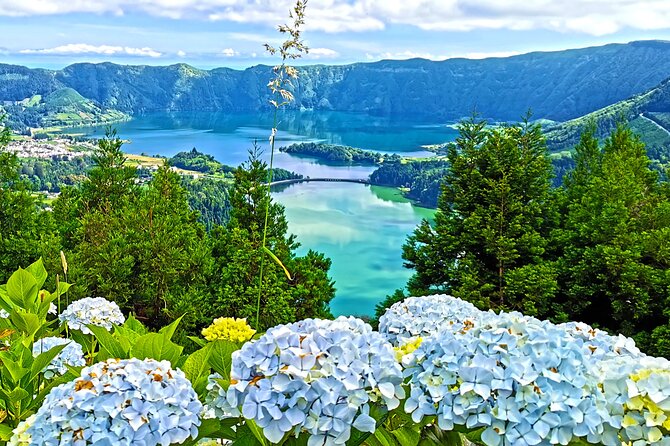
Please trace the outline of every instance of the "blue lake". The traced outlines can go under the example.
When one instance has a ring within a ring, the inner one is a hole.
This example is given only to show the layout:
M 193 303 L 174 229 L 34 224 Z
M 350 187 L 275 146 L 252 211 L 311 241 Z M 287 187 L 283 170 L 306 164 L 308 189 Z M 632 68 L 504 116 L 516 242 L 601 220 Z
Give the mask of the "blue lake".
M 332 259 L 331 275 L 335 281 L 336 296 L 331 305 L 334 314 L 371 315 L 377 302 L 404 285 L 412 272 L 402 267 L 401 248 L 406 237 L 423 218 L 432 218 L 434 211 L 412 205 L 394 189 L 348 183 L 302 183 L 275 192 L 274 197 L 285 206 L 290 231 L 298 236 L 302 252 L 311 249 L 323 252 Z M 169 156 L 194 147 L 213 156 L 222 163 L 236 166 L 245 160 L 254 140 L 265 150 L 265 157 L 269 158 L 268 138 L 275 118 L 271 114 L 158 113 L 139 117 L 116 126 L 119 136 L 130 142 L 123 147 L 127 153 Z M 430 155 L 420 146 L 453 141 L 457 132 L 446 124 L 406 119 L 401 120 L 356 113 L 284 111 L 278 115 L 277 146 L 286 145 L 296 142 L 316 141 L 348 145 L 365 149 L 420 157 Z M 327 165 L 311 159 L 275 152 L 275 165 L 310 177 L 365 178 L 375 169 L 370 167 Z M 102 136 L 105 130 L 99 126 L 71 131 L 92 136 Z

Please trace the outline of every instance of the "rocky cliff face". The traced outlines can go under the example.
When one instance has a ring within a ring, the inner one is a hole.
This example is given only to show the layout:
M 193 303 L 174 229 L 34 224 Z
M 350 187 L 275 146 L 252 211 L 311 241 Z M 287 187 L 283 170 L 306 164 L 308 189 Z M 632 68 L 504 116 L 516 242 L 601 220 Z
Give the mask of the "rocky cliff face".
M 394 115 L 413 114 L 430 115 L 438 119 L 457 119 L 477 111 L 485 117 L 503 120 L 515 120 L 532 108 L 535 117 L 563 121 L 583 115 L 651 88 L 670 76 L 670 42 L 644 41 L 565 51 L 527 54 L 513 57 L 478 60 L 456 59 L 438 62 L 419 59 L 334 66 L 313 65 L 301 67 L 301 78 L 295 92 L 295 107 L 301 108 L 363 112 Z M 257 66 L 242 71 L 227 69 L 201 70 L 182 64 L 162 67 L 104 64 L 76 64 L 59 71 L 33 70 L 18 66 L 0 65 L 0 100 L 19 100 L 37 94 L 43 95 L 64 87 L 72 88 L 85 97 L 105 106 L 131 113 L 155 111 L 255 111 L 267 106 L 267 81 L 271 75 L 271 67 Z

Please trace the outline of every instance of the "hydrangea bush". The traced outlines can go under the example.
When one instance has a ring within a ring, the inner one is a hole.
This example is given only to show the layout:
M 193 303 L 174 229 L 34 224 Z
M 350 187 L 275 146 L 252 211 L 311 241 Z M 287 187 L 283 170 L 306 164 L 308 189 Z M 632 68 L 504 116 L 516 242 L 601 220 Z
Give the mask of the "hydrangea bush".
M 219 417 L 240 416 L 255 421 L 267 439 L 275 443 L 292 434 L 297 435 L 304 431 L 309 435 L 308 445 L 344 445 L 351 436 L 352 427 L 364 432 L 374 432 L 375 420 L 369 415 L 371 403 L 394 410 L 404 396 L 401 367 L 395 359 L 392 346 L 378 333 L 373 331 L 369 325 L 358 319 L 341 317 L 333 321 L 310 319 L 292 324 L 274 327 L 256 341 L 245 344 L 241 349 L 233 354 L 230 385 L 226 391 L 218 383 L 215 376 L 211 377 L 209 404 Z
M 191 385 L 180 370 L 172 368 L 168 361 L 130 359 L 126 360 L 115 360 L 111 359 L 83 369 L 80 378 L 55 388 L 49 393 L 31 425 L 25 432 L 31 437 L 31 444 L 53 446 L 66 444 L 133 445 L 143 445 L 147 446 L 177 444 L 197 435 L 202 405 Z
M 631 339 L 621 336 L 613 336 L 580 323 L 555 324 L 514 313 L 485 312 L 450 296 L 414 297 L 394 305 L 380 320 L 380 331 L 397 345 L 409 384 L 409 397 L 403 406 L 417 423 L 434 416 L 440 428 L 446 430 L 459 426 L 471 429 L 484 428 L 481 439 L 487 446 L 568 444 L 579 439 L 609 446 L 658 444 L 670 446 L 670 363 L 663 359 L 647 357 L 638 350 Z
M 88 297 L 72 302 L 59 316 L 60 320 L 67 323 L 68 327 L 73 330 L 79 330 L 85 334 L 91 334 L 91 332 L 86 325 L 94 325 L 103 327 L 109 331 L 113 325 L 120 325 L 124 323 L 125 319 L 118 306 L 115 302 L 111 302 L 101 297 Z
M 55 337 L 47 337 L 38 340 L 33 345 L 33 356 L 36 357 L 41 353 L 45 352 L 58 345 L 66 345 L 43 371 L 45 378 L 49 379 L 58 375 L 62 375 L 67 372 L 69 366 L 73 367 L 82 366 L 86 364 L 83 351 L 82 346 L 76 342 L 71 340 Z

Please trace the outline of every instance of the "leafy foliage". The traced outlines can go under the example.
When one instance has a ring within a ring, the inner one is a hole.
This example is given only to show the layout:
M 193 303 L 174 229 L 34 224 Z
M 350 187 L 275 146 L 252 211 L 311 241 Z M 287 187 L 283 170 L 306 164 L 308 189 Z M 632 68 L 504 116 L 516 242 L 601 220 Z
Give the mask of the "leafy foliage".
M 308 142 L 310 143 L 298 143 L 279 148 L 280 151 L 291 154 L 314 157 L 321 160 L 342 164 L 376 165 L 386 162 L 399 162 L 401 158 L 398 154 L 385 155 L 381 153 L 347 146 L 331 144 Z
M 550 266 L 543 264 L 543 255 L 548 242 L 546 223 L 549 219 L 551 206 L 549 188 L 551 168 L 539 125 L 524 124 L 487 130 L 484 122 L 472 119 L 461 124 L 459 139 L 449 149 L 448 157 L 451 168 L 444 180 L 444 187 L 434 225 L 424 220 L 407 241 L 402 251 L 407 266 L 417 270 L 407 286 L 411 294 L 424 294 L 432 290 L 448 292 L 483 307 L 522 309 L 531 314 L 543 314 L 548 301 L 556 287 L 555 275 Z
M 420 205 L 433 208 L 437 207 L 443 179 L 449 168 L 449 162 L 439 159 L 437 160 L 391 160 L 378 168 L 370 175 L 370 182 L 375 185 L 398 187 L 409 189 L 404 196 L 417 201 Z
M 90 172 L 88 180 L 78 189 L 68 190 L 55 204 L 56 214 L 59 218 L 72 266 L 70 276 L 80 284 L 75 295 L 100 295 L 117 302 L 125 312 L 134 312 L 153 327 L 159 327 L 177 316 L 188 313 L 184 326 L 192 327 L 199 322 L 199 307 L 203 298 L 202 292 L 209 267 L 209 249 L 204 227 L 196 221 L 197 216 L 188 206 L 187 197 L 179 176 L 164 167 L 160 168 L 145 188 L 135 184 L 136 169 L 125 166 L 120 140 L 113 135 L 100 141 L 100 148 L 95 157 L 97 165 Z
M 670 243 L 670 190 L 667 183 L 659 183 L 657 173 L 652 170 L 642 141 L 621 123 L 600 148 L 593 128 L 586 129 L 576 150 L 576 169 L 569 174 L 561 199 L 563 219 L 561 229 L 556 232 L 560 289 L 557 297 L 565 317 L 586 321 L 633 337 L 650 353 L 670 355 L 664 338 L 668 325 L 668 290 L 670 286 L 668 247 Z
M 303 258 L 293 254 L 299 245 L 293 235 L 287 235 L 288 229 L 283 207 L 271 199 L 263 186 L 267 178 L 267 164 L 260 159 L 258 151 L 252 151 L 250 159 L 234 172 L 235 181 L 231 194 L 231 218 L 226 228 L 216 228 L 212 234 L 212 251 L 215 263 L 210 293 L 216 297 L 212 308 L 206 311 L 210 318 L 219 317 L 219 308 L 227 308 L 226 316 L 256 320 L 256 298 L 259 291 L 258 275 L 261 262 L 267 254 L 263 248 L 262 239 L 266 206 L 268 210 L 266 247 L 282 262 L 291 273 L 293 280 L 288 281 L 281 266 L 273 262 L 266 262 L 261 289 L 261 304 L 260 327 L 264 328 L 308 317 L 329 317 L 328 302 L 334 297 L 334 287 L 327 274 L 331 262 L 321 254 L 310 251 Z
M 31 195 L 29 185 L 19 177 L 19 160 L 15 154 L 4 150 L 10 139 L 11 135 L 9 128 L 4 125 L 0 116 L 0 280 L 6 280 L 14 269 L 16 264 L 29 264 L 52 249 L 57 243 L 55 239 L 51 215 L 47 213 L 38 212 L 38 201 Z

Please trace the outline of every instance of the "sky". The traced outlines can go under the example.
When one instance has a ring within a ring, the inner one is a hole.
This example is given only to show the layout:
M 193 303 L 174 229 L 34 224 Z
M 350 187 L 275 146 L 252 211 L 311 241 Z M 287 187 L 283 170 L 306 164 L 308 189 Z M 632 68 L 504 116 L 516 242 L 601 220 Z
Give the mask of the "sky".
M 664 0 L 345 0 L 308 0 L 303 37 L 311 50 L 299 63 L 306 64 L 340 64 L 420 57 L 429 59 L 502 57 L 534 51 L 549 51 L 649 39 L 670 40 L 670 0 Z M 0 0 L 0 62 L 56 69 L 77 62 L 112 62 L 128 64 L 168 65 L 175 63 L 187 63 L 200 68 L 229 67 L 240 69 L 259 64 L 272 64 L 277 60 L 264 53 L 263 43 L 278 44 L 283 40 L 276 28 L 278 24 L 287 22 L 293 0 Z

